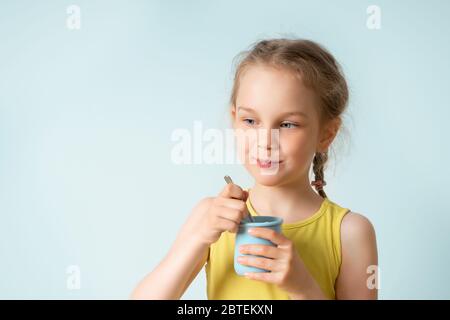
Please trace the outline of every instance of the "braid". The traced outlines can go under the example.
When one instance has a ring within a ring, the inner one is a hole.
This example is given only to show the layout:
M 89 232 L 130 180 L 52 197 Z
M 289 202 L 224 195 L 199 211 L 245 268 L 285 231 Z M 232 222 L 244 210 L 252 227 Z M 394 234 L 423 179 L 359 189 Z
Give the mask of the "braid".
M 327 196 L 322 187 L 326 185 L 326 183 L 324 179 L 324 166 L 328 159 L 328 152 L 322 152 L 324 153 L 317 152 L 314 157 L 313 162 L 313 171 L 315 178 L 315 180 L 311 183 L 314 187 L 315 185 L 316 190 L 319 194 L 321 197 L 326 198 Z

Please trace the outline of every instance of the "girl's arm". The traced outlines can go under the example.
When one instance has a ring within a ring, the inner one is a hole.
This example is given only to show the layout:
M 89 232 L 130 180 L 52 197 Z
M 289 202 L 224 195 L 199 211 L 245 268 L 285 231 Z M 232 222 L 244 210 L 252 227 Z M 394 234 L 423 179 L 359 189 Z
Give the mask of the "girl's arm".
M 153 271 L 149 274 L 140 282 L 131 295 L 131 299 L 178 299 L 182 296 L 186 289 L 201 269 L 206 261 L 209 250 L 209 245 L 197 237 L 196 227 L 200 225 L 198 220 L 203 218 L 206 211 L 209 207 L 210 199 L 206 198 L 199 202 L 180 231 L 174 243 L 166 256 Z
M 341 248 L 342 261 L 339 275 L 336 281 L 336 299 L 378 299 L 378 259 L 375 230 L 369 220 L 360 214 L 349 212 L 344 217 L 341 224 Z M 377 281 L 372 281 L 375 276 Z
M 226 185 L 217 197 L 209 197 L 202 200 L 195 207 L 186 222 L 183 226 L 170 250 L 166 256 L 154 270 L 142 280 L 132 294 L 130 298 L 139 299 L 179 299 L 206 262 L 209 251 L 209 246 L 218 240 L 224 231 L 237 232 L 241 220 L 248 214 L 245 202 L 249 194 L 236 185 L 231 183 Z

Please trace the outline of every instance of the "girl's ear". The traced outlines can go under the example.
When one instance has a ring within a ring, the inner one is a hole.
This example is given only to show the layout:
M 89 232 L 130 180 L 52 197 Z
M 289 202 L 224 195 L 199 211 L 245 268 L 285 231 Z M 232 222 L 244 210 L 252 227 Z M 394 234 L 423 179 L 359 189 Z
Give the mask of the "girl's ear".
M 331 144 L 334 139 L 335 138 L 340 127 L 342 122 L 340 118 L 335 118 L 327 123 L 321 133 L 318 146 L 318 152 L 325 152 Z

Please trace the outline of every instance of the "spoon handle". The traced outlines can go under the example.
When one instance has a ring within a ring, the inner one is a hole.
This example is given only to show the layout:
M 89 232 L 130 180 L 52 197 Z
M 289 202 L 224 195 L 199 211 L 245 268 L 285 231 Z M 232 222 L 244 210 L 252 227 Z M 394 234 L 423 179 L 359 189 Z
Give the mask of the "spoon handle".
M 233 182 L 230 176 L 226 175 L 225 177 L 224 175 L 224 178 L 227 184 L 229 184 L 233 183 Z M 248 217 L 251 222 L 255 222 L 254 221 L 250 213 L 248 213 Z

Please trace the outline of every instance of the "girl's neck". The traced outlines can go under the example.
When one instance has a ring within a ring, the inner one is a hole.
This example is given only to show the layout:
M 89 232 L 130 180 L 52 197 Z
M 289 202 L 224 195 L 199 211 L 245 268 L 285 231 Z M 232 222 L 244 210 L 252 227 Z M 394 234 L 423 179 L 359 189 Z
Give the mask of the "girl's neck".
M 318 211 L 324 199 L 314 191 L 310 185 L 308 177 L 307 176 L 293 183 L 273 186 L 267 186 L 256 183 L 250 190 L 249 194 L 250 202 L 258 214 L 275 216 L 283 218 L 284 223 L 290 223 L 300 221 L 308 218 Z

